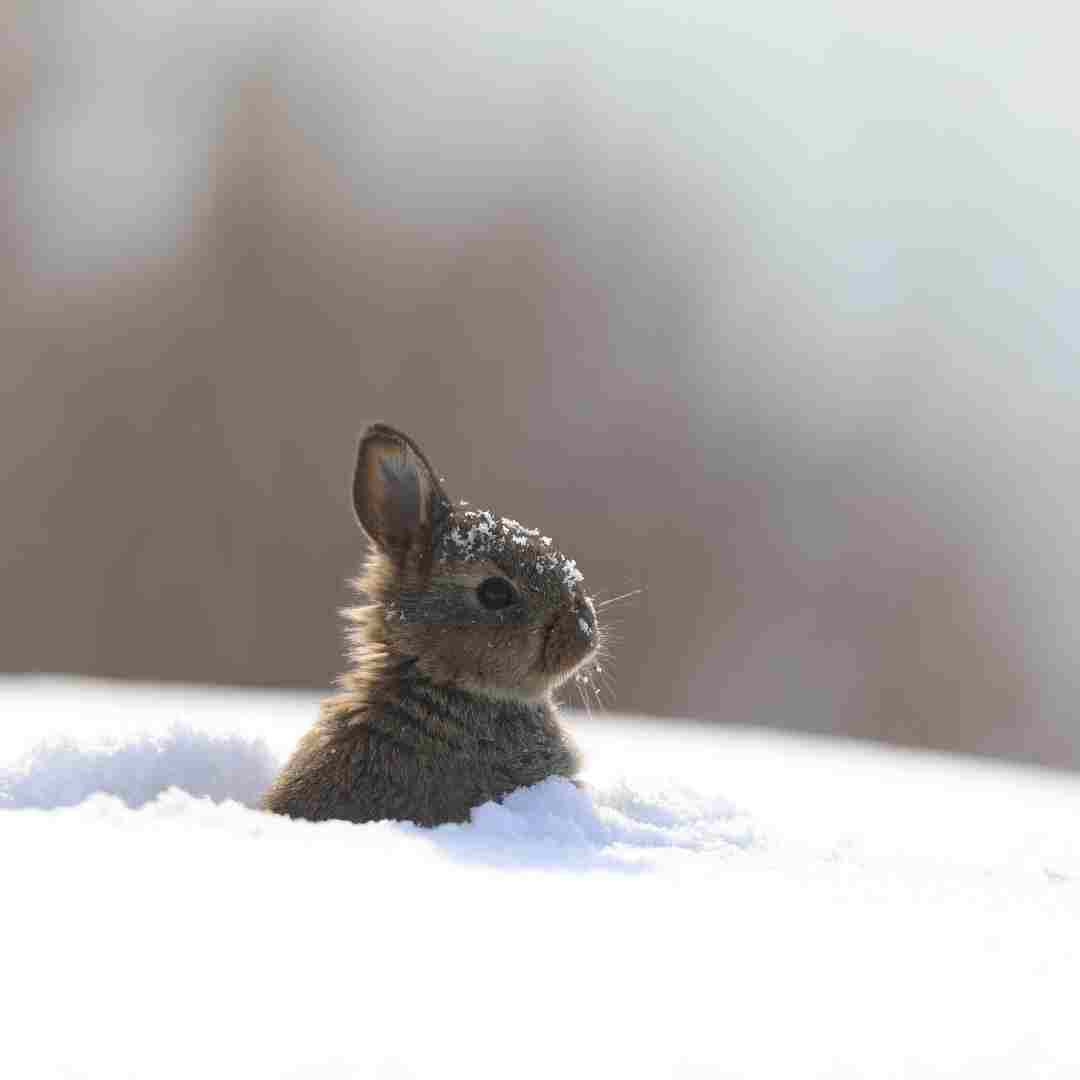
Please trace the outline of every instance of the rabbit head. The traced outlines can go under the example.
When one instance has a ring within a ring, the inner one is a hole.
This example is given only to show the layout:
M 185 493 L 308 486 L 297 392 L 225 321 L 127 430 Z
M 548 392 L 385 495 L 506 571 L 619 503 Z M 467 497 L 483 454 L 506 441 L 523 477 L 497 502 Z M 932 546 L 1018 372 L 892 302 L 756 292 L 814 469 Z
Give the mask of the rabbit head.
M 355 513 L 372 545 L 366 571 L 357 584 L 372 602 L 363 624 L 364 642 L 413 661 L 418 671 L 431 680 L 490 697 L 526 700 L 544 699 L 594 654 L 601 638 L 596 613 L 575 563 L 554 548 L 551 539 L 510 519 L 452 504 L 424 453 L 409 437 L 385 424 L 373 424 L 361 435 L 353 490 Z

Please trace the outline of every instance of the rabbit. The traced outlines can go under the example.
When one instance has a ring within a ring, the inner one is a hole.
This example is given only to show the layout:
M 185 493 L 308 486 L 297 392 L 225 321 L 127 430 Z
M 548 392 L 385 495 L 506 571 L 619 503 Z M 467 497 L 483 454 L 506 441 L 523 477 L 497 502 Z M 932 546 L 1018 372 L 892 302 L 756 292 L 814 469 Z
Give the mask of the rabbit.
M 317 722 L 301 740 L 264 797 L 263 808 L 296 818 L 365 821 L 402 818 L 424 826 L 468 821 L 473 808 L 549 777 L 573 778 L 582 765 L 578 749 L 559 721 L 552 692 L 595 656 L 602 640 L 596 612 L 575 562 L 554 549 L 551 539 L 510 519 L 452 504 L 424 453 L 405 433 L 377 422 L 360 436 L 353 488 L 355 514 L 371 545 L 365 569 L 353 584 L 371 603 L 344 611 L 350 623 L 351 669 L 339 679 L 340 693 L 324 702 Z

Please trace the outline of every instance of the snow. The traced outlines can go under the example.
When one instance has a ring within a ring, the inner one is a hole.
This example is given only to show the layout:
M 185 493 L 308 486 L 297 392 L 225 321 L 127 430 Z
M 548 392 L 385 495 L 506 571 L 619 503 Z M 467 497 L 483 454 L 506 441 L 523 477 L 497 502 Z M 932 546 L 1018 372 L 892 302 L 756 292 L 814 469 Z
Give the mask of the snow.
M 552 538 L 540 535 L 539 530 L 526 527 L 514 519 L 506 517 L 498 518 L 489 511 L 459 510 L 455 525 L 446 533 L 445 542 L 450 552 L 456 557 L 468 560 L 488 558 L 511 545 L 529 548 L 535 540 L 549 548 L 552 543 Z M 572 590 L 585 579 L 578 569 L 575 561 L 556 551 L 538 552 L 532 563 L 539 575 L 551 575 L 559 579 L 565 589 Z
M 3 854 L 0 1004 L 3 1075 L 36 1077 L 553 1077 L 1074 1077 L 1080 1074 L 1080 828 L 1080 780 L 1069 775 L 734 728 L 720 730 L 656 721 L 568 718 L 589 760 L 589 793 L 553 780 L 477 810 L 470 824 L 425 831 L 406 823 L 307 823 L 267 815 L 247 807 L 315 712 L 312 695 L 11 678 L 0 681 L 0 838 Z

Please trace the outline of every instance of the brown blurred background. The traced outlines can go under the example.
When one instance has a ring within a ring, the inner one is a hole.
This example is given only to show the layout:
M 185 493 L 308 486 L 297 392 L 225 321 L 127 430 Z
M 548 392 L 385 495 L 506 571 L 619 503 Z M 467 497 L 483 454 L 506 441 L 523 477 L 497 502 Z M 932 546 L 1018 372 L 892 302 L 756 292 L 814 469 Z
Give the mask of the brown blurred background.
M 1076 665 L 1078 400 L 1077 249 L 1080 154 L 1071 119 L 1077 91 L 1064 27 L 1042 19 L 1038 29 L 919 8 L 884 16 L 839 3 L 743 11 L 597 3 L 468 6 L 256 3 L 115 3 L 6 4 L 0 76 L 4 128 L 0 270 L 0 669 L 207 682 L 326 686 L 342 665 L 337 609 L 362 551 L 347 499 L 353 442 L 361 423 L 380 417 L 413 432 L 446 476 L 450 492 L 542 528 L 579 562 L 596 592 L 645 592 L 617 606 L 616 709 L 858 736 L 1080 766 Z

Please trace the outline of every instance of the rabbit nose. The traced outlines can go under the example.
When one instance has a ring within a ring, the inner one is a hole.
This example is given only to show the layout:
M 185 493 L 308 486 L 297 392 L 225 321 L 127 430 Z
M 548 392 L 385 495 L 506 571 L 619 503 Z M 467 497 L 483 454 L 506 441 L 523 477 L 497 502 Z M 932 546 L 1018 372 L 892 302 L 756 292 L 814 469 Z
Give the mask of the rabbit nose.
M 599 639 L 595 611 L 590 601 L 580 593 L 573 597 L 573 603 L 561 609 L 551 624 L 545 639 L 542 662 L 545 670 L 554 674 L 568 674 L 598 647 Z
M 586 596 L 579 596 L 575 611 L 578 622 L 578 628 L 582 637 L 591 642 L 595 636 L 597 623 L 595 609 L 590 598 Z

